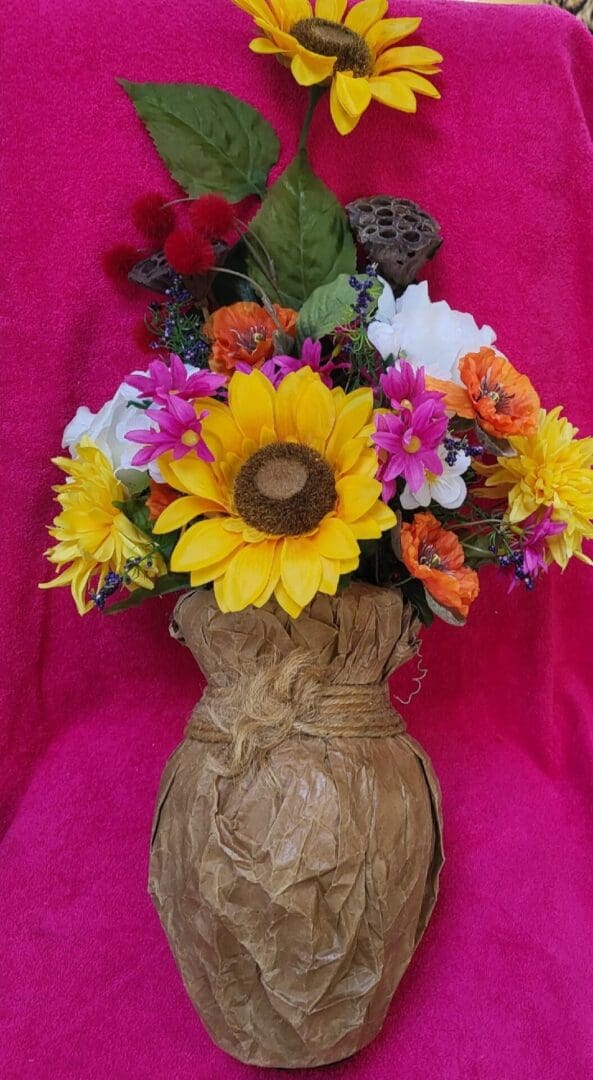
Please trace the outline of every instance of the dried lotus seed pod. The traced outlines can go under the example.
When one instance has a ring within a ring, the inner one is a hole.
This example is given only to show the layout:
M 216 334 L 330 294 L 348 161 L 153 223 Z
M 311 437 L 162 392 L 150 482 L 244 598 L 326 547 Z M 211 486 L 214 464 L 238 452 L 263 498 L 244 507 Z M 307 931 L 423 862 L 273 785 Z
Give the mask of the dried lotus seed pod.
M 358 242 L 365 250 L 369 261 L 377 264 L 379 272 L 398 293 L 414 280 L 425 261 L 434 256 L 442 242 L 439 224 L 411 200 L 382 195 L 377 196 L 358 199 L 345 206 L 349 221 Z

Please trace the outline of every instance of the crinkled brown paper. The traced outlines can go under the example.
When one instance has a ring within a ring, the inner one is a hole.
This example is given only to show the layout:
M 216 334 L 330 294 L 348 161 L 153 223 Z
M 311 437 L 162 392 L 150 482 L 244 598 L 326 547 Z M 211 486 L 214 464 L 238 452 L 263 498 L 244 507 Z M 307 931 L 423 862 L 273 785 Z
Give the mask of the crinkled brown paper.
M 169 759 L 162 779 L 154 821 L 149 888 L 189 994 L 213 1040 L 228 1053 L 248 1064 L 294 1068 L 327 1064 L 349 1056 L 370 1042 L 380 1029 L 393 994 L 410 961 L 434 907 L 442 861 L 440 793 L 429 759 L 414 740 L 402 731 L 391 738 L 290 737 L 270 754 L 269 769 L 252 767 L 240 777 L 228 780 L 218 772 L 210 746 L 188 736 Z M 272 600 L 262 609 L 222 615 L 211 592 L 197 590 L 182 597 L 174 614 L 173 631 L 189 647 L 212 687 L 226 687 L 305 645 L 326 668 L 327 679 L 337 684 L 381 682 L 413 652 L 414 627 L 399 593 L 355 583 L 337 597 L 318 596 L 295 622 Z

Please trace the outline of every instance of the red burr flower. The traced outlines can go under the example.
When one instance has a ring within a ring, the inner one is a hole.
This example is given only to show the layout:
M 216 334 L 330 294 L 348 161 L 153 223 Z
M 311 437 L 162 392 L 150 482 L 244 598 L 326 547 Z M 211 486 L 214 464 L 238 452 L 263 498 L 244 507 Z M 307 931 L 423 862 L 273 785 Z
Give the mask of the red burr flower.
M 156 244 L 161 245 L 175 226 L 175 219 L 173 208 L 167 205 L 167 198 L 159 193 L 146 193 L 135 200 L 132 206 L 132 218 L 135 225 L 141 233 Z
M 212 194 L 203 196 L 189 205 L 189 215 L 194 228 L 213 239 L 220 239 L 225 237 L 234 226 L 234 211 L 230 203 L 220 195 Z
M 184 275 L 202 274 L 212 267 L 216 261 L 211 243 L 202 235 L 194 230 L 183 229 L 177 228 L 166 239 L 164 247 L 164 254 L 171 267 L 178 273 Z
M 128 274 L 135 264 L 141 260 L 143 256 L 142 252 L 130 245 L 126 244 L 117 244 L 104 252 L 101 257 L 101 263 L 104 273 L 113 280 L 119 283 L 127 283 L 128 278 Z

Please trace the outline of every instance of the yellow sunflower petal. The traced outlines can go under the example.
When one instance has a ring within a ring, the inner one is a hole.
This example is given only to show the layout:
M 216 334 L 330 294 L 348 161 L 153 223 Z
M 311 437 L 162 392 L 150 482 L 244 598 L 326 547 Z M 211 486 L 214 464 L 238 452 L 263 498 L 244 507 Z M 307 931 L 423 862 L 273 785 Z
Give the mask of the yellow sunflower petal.
M 282 548 L 282 544 L 276 541 L 271 571 L 267 585 L 257 597 L 253 601 L 253 605 L 258 608 L 263 606 L 268 601 L 278 585 L 280 578 L 280 563 Z
M 348 574 L 354 571 L 358 568 L 359 562 L 359 557 L 353 559 L 347 560 L 339 560 L 339 567 L 340 575 Z
M 383 502 L 379 501 L 372 509 L 350 524 L 351 531 L 357 540 L 370 539 L 379 539 L 382 533 L 396 524 L 397 518 L 395 513 Z
M 291 26 L 300 20 L 314 17 L 311 3 L 307 0 L 269 0 L 269 4 L 278 19 L 282 24 Z
M 440 99 L 441 95 L 437 88 L 427 79 L 415 71 L 402 71 L 398 73 L 399 80 L 406 84 L 413 91 L 436 99 Z
M 285 537 L 283 541 L 280 562 L 281 581 L 287 593 L 301 608 L 310 602 L 318 590 L 322 572 L 321 560 L 317 550 L 317 544 L 311 539 L 296 536 Z
M 258 446 L 260 432 L 263 427 L 274 428 L 274 390 L 269 380 L 256 369 L 248 374 L 236 371 L 229 383 L 228 392 L 229 405 L 234 421 L 247 439 L 252 439 Z
M 352 469 L 354 469 L 358 460 L 368 444 L 368 440 L 365 438 L 356 438 L 346 442 L 340 449 L 335 460 L 336 475 L 340 476 L 347 473 Z
M 302 611 L 302 606 L 295 602 L 285 589 L 280 579 L 275 587 L 275 595 L 276 599 L 280 605 L 292 619 L 298 618 Z
M 341 23 L 347 6 L 347 0 L 316 0 L 315 7 L 315 17 L 331 21 L 337 23 Z
M 229 609 L 226 603 L 225 594 L 226 577 L 224 574 L 217 577 L 214 581 L 213 585 L 216 602 L 221 612 L 228 613 Z
M 241 535 L 227 531 L 224 527 L 225 518 L 218 517 L 199 522 L 189 527 L 179 540 L 171 556 L 171 569 L 175 572 L 180 572 L 204 569 L 209 565 L 213 566 L 244 544 Z
M 344 443 L 358 435 L 361 429 L 368 421 L 372 411 L 373 403 L 372 390 L 361 388 L 347 395 L 344 399 L 341 408 L 337 417 L 335 426 L 327 446 L 326 455 L 331 464 L 334 464 Z
M 360 550 L 349 526 L 335 516 L 328 516 L 323 520 L 314 536 L 315 547 L 321 556 L 332 559 L 346 560 L 359 558 Z
M 249 44 L 250 50 L 258 54 L 278 54 L 283 52 L 284 50 L 266 37 L 259 37 L 251 40 Z
M 322 556 L 321 562 L 322 564 L 322 574 L 319 587 L 319 591 L 328 595 L 335 595 L 338 586 L 340 574 L 339 566 L 339 562 Z
M 337 57 L 328 57 L 320 55 L 300 47 L 298 53 L 293 56 L 291 63 L 291 73 L 298 84 L 304 86 L 311 86 L 322 82 L 332 74 Z
M 253 18 L 270 18 L 272 13 L 267 3 L 263 0 L 231 0 L 234 5 L 248 14 Z
M 365 515 L 378 500 L 381 490 L 381 484 L 376 480 L 363 476 L 351 475 L 337 481 L 336 486 L 338 497 L 338 513 L 345 522 L 351 523 Z
M 316 377 L 310 368 L 302 368 L 302 369 L 285 377 L 276 392 L 274 404 L 275 418 L 275 430 L 280 441 L 294 441 L 296 433 L 296 422 L 300 409 L 300 400 L 308 384 L 316 381 Z
M 338 72 L 335 77 L 335 84 L 337 97 L 342 108 L 349 116 L 360 117 L 371 102 L 371 95 L 367 79 L 357 77 L 345 72 Z
M 168 482 L 174 487 L 189 493 L 210 501 L 218 509 L 230 509 L 229 493 L 221 489 L 210 463 L 206 463 L 193 454 L 188 454 L 177 461 L 170 462 L 167 470 L 171 478 Z
M 383 104 L 401 111 L 412 113 L 416 112 L 417 104 L 412 90 L 395 74 L 370 79 L 369 83 L 372 96 Z
M 206 510 L 212 510 L 212 504 L 196 496 L 183 496 L 169 504 L 161 513 L 153 526 L 153 532 L 158 535 L 170 532 L 183 526 Z
M 364 37 L 375 23 L 382 19 L 388 8 L 388 0 L 362 0 L 350 9 L 343 23 L 347 28 Z
M 234 556 L 230 562 L 225 575 L 225 602 L 230 611 L 240 611 L 247 607 L 261 594 L 268 584 L 273 564 L 277 540 L 267 540 L 260 543 L 244 545 Z
M 301 441 L 321 453 L 325 448 L 326 443 L 332 431 L 335 420 L 335 406 L 331 392 L 320 380 L 309 382 L 299 400 L 299 407 L 296 418 L 297 433 Z
M 192 587 L 199 587 L 205 584 L 215 581 L 223 575 L 233 557 L 234 552 L 215 564 L 211 564 L 205 569 L 190 571 L 190 583 Z
M 402 68 L 421 68 L 430 67 L 440 64 L 443 58 L 439 53 L 434 50 L 420 46 L 390 48 L 377 59 L 374 66 L 373 75 L 379 75 Z
M 394 18 L 382 20 L 374 25 L 365 36 L 366 43 L 376 55 L 385 49 L 395 44 L 416 30 L 421 22 L 421 18 Z M 426 62 L 440 62 L 443 58 L 433 50 L 423 50 L 432 53 L 439 59 L 435 61 L 431 60 Z
M 335 78 L 332 82 L 330 92 L 330 110 L 333 122 L 339 134 L 344 135 L 348 135 L 356 126 L 360 117 L 349 114 L 343 107 L 339 99 L 336 82 Z

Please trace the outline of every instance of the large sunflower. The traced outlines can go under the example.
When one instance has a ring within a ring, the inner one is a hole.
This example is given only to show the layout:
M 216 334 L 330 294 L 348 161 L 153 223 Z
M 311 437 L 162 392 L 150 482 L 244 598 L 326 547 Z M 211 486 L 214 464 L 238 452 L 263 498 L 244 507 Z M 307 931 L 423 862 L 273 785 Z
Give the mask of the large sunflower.
M 346 11 L 347 0 L 316 0 L 314 13 L 310 0 L 232 0 L 236 5 L 249 14 L 265 36 L 254 38 L 249 45 L 253 52 L 276 55 L 281 62 L 290 65 L 292 75 L 299 84 L 309 86 L 331 81 L 330 104 L 331 114 L 338 131 L 345 136 L 352 131 L 373 98 L 390 107 L 406 112 L 416 112 L 415 92 L 439 99 L 440 93 L 425 76 L 438 72 L 442 56 L 434 50 L 421 46 L 397 47 L 398 42 L 416 30 L 421 22 L 420 18 L 384 18 L 388 8 L 388 0 L 362 0 Z
M 380 500 L 381 486 L 375 478 L 378 462 L 371 443 L 373 398 L 369 388 L 350 393 L 325 387 L 318 375 L 306 368 L 285 377 L 277 389 L 257 370 L 249 374 L 235 373 L 229 384 L 228 406 L 204 399 L 195 406 L 210 409 L 201 431 L 215 458 L 207 463 L 192 454 L 174 462 L 169 454 L 158 460 L 167 483 L 184 494 L 164 510 L 154 526 L 155 533 L 165 533 L 206 515 L 183 532 L 171 556 L 171 570 L 190 573 L 192 586 L 213 582 L 217 601 L 222 611 L 238 611 L 251 604 L 260 607 L 273 595 L 293 619 L 318 591 L 334 595 L 341 575 L 357 569 L 360 555 L 358 540 L 377 538 L 395 523 L 395 514 Z

